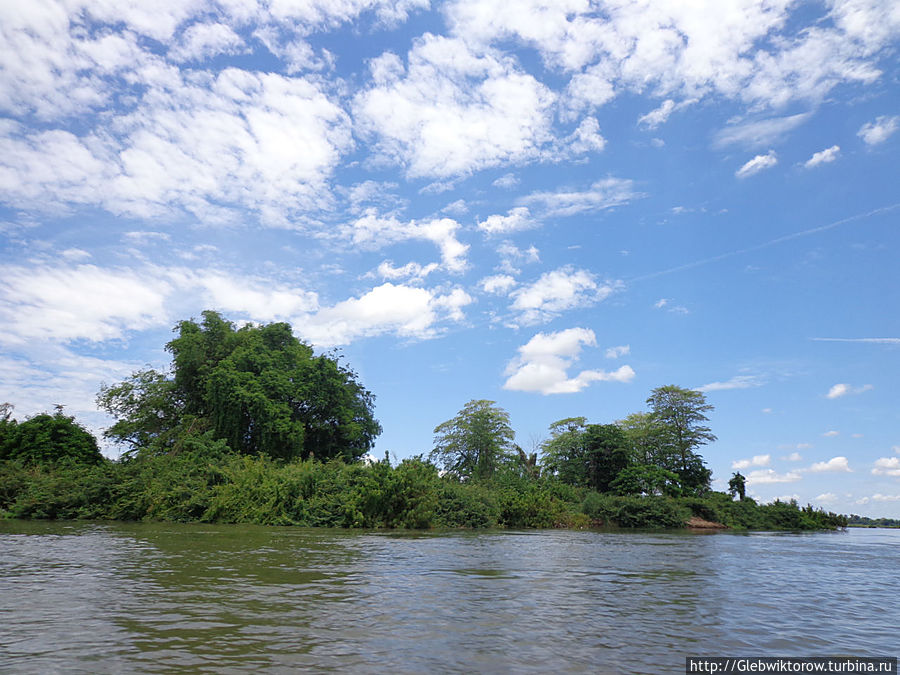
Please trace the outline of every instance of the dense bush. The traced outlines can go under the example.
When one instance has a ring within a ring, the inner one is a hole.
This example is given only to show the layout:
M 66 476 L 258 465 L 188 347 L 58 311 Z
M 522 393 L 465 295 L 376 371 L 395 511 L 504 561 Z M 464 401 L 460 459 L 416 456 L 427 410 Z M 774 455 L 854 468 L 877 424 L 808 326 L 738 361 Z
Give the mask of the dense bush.
M 467 481 L 439 476 L 435 466 L 420 458 L 406 459 L 394 468 L 387 460 L 369 464 L 311 460 L 280 462 L 269 457 L 236 454 L 209 433 L 186 439 L 177 453 L 140 455 L 121 461 L 87 465 L 68 460 L 51 464 L 29 465 L 19 460 L 0 462 L 0 511 L 8 517 L 62 519 L 109 519 L 187 522 L 191 521 L 360 528 L 529 528 L 607 526 L 626 528 L 679 528 L 693 515 L 739 529 L 822 529 L 846 526 L 844 517 L 783 502 L 759 506 L 751 499 L 734 501 L 724 492 L 689 498 L 603 494 L 548 478 L 534 479 L 506 471 L 488 481 Z

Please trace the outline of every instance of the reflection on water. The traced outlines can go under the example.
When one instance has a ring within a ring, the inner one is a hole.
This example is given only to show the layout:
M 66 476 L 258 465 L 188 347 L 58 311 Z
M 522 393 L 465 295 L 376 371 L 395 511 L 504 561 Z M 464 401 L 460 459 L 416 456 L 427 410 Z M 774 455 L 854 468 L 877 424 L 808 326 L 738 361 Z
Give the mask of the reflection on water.
M 685 655 L 894 655 L 900 601 L 892 591 L 900 532 L 879 530 L 810 534 L 729 534 L 573 532 L 382 533 L 264 527 L 154 524 L 74 524 L 0 522 L 0 668 L 4 672 L 292 672 L 298 670 L 354 672 L 547 672 L 644 673 L 683 672 Z

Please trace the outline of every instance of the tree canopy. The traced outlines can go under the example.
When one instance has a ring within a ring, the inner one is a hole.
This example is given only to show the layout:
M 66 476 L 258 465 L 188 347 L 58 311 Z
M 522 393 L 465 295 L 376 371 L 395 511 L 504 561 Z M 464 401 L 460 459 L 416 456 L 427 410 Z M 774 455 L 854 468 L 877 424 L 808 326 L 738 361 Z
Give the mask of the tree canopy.
M 95 437 L 71 417 L 64 414 L 60 405 L 54 414 L 42 413 L 34 416 L 20 423 L 11 418 L 11 407 L 8 403 L 0 407 L 0 460 L 17 460 L 27 464 L 43 464 L 64 461 L 68 461 L 80 464 L 97 464 L 103 460 Z
M 444 469 L 462 477 L 488 478 L 493 475 L 497 468 L 512 456 L 514 433 L 511 427 L 508 413 L 490 400 L 472 400 L 467 403 L 455 417 L 437 426 L 434 430 L 434 448 L 430 454 L 431 459 L 442 465 Z
M 381 429 L 373 414 L 373 395 L 359 383 L 357 375 L 331 355 L 315 356 L 311 347 L 296 338 L 287 322 L 237 327 L 214 311 L 205 311 L 201 321 L 185 320 L 176 325 L 177 336 L 165 346 L 173 356 L 170 375 L 150 369 L 139 371 L 121 383 L 101 389 L 97 404 L 118 419 L 105 435 L 136 450 L 163 451 L 177 450 L 185 438 L 207 435 L 214 440 L 224 440 L 232 450 L 247 454 L 262 454 L 285 460 L 311 455 L 321 459 L 338 457 L 350 462 L 368 452 Z

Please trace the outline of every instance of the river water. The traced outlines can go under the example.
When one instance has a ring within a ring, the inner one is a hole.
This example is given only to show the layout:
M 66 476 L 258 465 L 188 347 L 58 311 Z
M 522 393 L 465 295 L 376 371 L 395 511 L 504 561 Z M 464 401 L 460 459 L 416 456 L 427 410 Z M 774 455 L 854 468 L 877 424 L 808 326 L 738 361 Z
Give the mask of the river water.
M 105 523 L 59 523 L 0 521 L 0 673 L 320 672 L 363 673 L 505 672 L 684 673 L 685 656 L 897 656 L 900 619 L 900 530 L 862 530 L 808 534 L 663 533 L 572 531 L 397 533 L 233 526 Z

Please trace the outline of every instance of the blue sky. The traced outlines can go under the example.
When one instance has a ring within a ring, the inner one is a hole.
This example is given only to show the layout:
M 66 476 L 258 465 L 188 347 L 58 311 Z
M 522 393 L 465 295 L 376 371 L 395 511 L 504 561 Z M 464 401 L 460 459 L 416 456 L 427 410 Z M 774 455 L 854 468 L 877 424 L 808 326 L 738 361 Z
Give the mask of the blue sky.
M 900 409 L 896 384 L 900 337 L 898 258 L 900 111 L 900 4 L 887 0 L 685 2 L 560 0 L 553 2 L 306 0 L 110 2 L 101 0 L 0 3 L 0 399 L 15 403 L 18 418 L 61 404 L 94 431 L 110 423 L 93 405 L 97 389 L 147 364 L 164 368 L 173 324 L 212 307 L 235 321 L 285 321 L 319 350 L 337 348 L 376 396 L 376 413 L 385 428 L 374 452 L 400 458 L 431 450 L 432 429 L 474 398 L 492 399 L 509 412 L 521 447 L 535 448 L 554 420 L 579 415 L 603 424 L 644 409 L 650 390 L 665 383 L 701 389 L 715 407 L 710 423 L 719 440 L 702 451 L 720 488 L 736 468 L 750 478 L 750 493 L 764 500 L 786 496 L 842 512 L 900 517 Z

